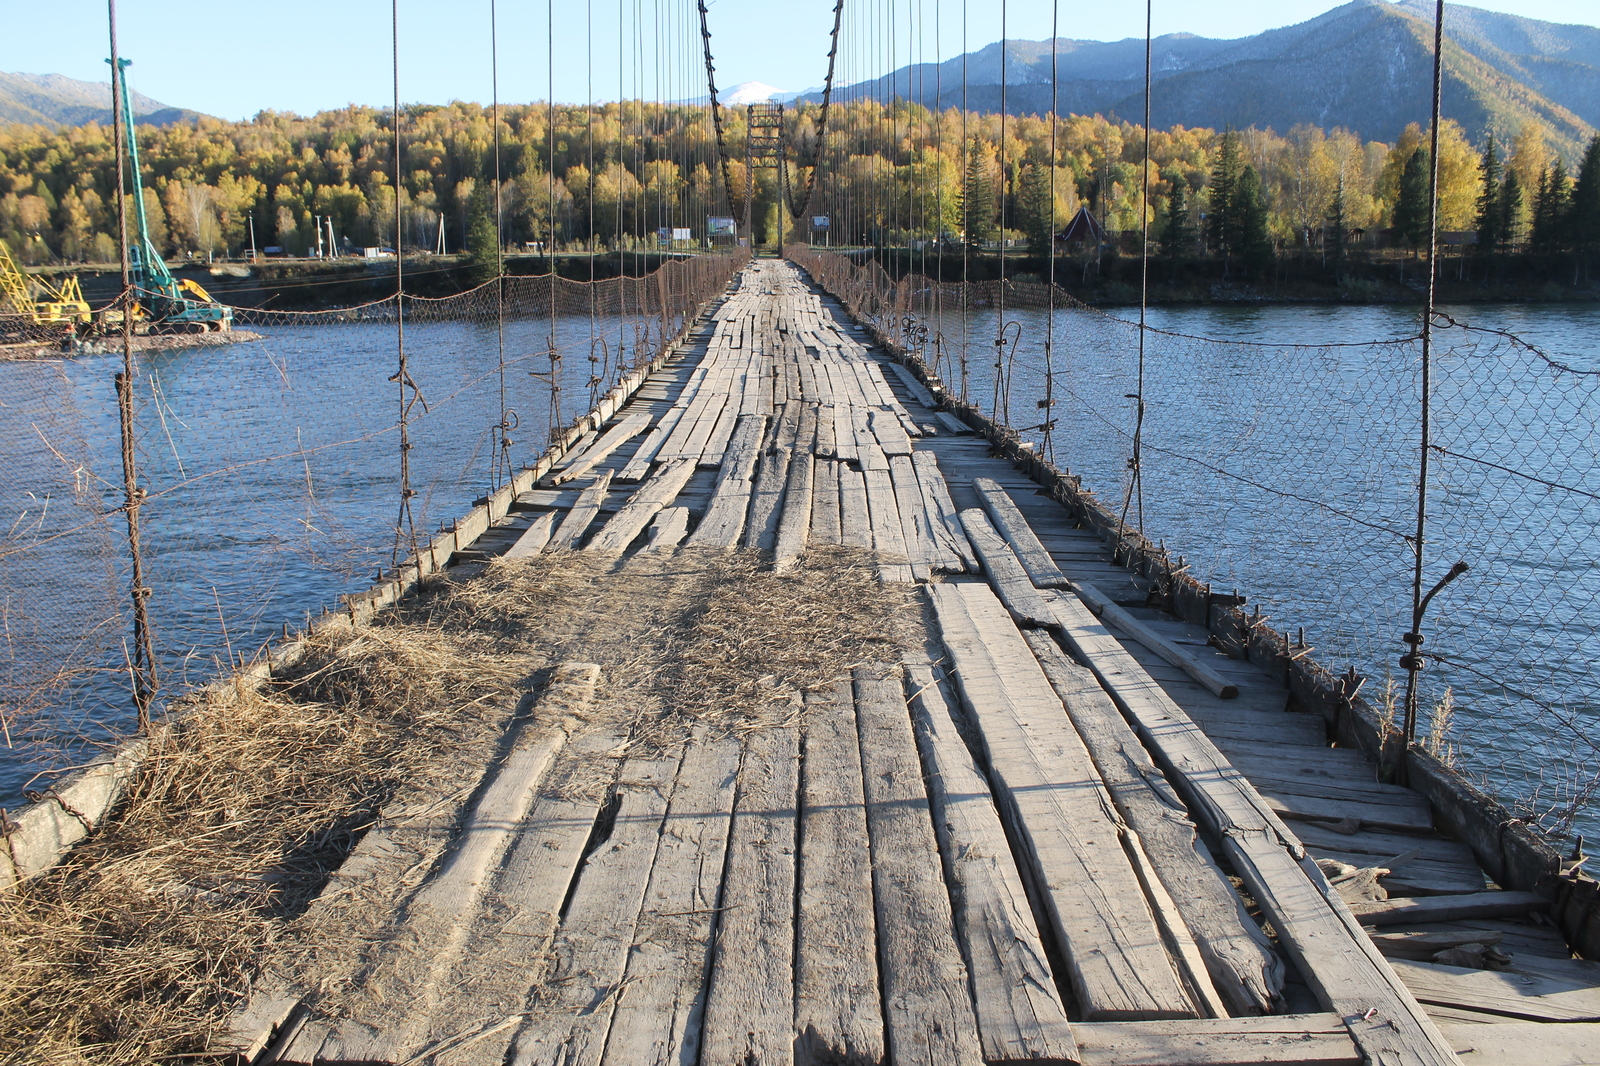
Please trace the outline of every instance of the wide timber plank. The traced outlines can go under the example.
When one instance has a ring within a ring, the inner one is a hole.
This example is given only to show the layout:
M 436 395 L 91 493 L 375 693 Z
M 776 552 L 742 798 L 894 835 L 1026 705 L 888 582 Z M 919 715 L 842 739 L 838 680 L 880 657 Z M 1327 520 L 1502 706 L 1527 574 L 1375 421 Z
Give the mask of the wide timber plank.
M 573 506 L 553 533 L 548 543 L 548 550 L 574 550 L 592 522 L 599 513 L 614 474 L 608 470 L 600 473 L 591 485 L 584 489 Z
M 1195 940 L 1215 987 L 1234 1014 L 1271 1014 L 1282 1005 L 1284 968 L 1268 938 L 1250 917 L 1190 819 L 1186 809 L 1090 671 L 1072 662 L 1046 632 L 1032 631 L 1024 634 L 1087 748 L 1119 812 L 1138 835 L 1169 895 L 1179 901 L 1183 920 Z
M 954 937 L 949 897 L 940 871 L 937 844 L 898 667 L 870 663 L 854 669 L 854 698 L 862 762 L 889 1057 L 896 1066 L 962 1066 L 979 1061 L 979 1043 L 966 969 Z
M 740 741 L 731 737 L 710 739 L 702 728 L 690 740 L 655 850 L 655 855 L 602 1062 L 609 1066 L 674 1066 L 698 1060 L 704 982 L 708 973 L 712 939 L 741 752 Z
M 802 1066 L 882 1062 L 885 1051 L 872 890 L 872 871 L 853 694 L 850 682 L 837 682 L 827 691 L 807 695 L 803 730 L 795 962 L 796 1062 Z
M 928 665 L 908 665 L 906 682 L 946 876 L 951 885 L 956 929 L 971 976 L 978 1028 L 985 1061 L 1077 1062 L 1078 1052 L 1029 904 L 1022 876 L 1017 868 L 989 787 L 957 730 L 955 707 L 943 683 Z
M 781 725 L 750 733 L 740 771 L 716 940 L 704 1015 L 700 1061 L 705 1066 L 770 1066 L 794 1063 L 794 915 L 796 876 L 795 864 L 799 746 L 797 729 Z
M 1066 956 L 1083 1016 L 1090 1021 L 1194 1017 L 1195 1011 L 1167 957 L 1162 938 L 1121 841 L 1122 825 L 1082 742 L 1026 643 L 986 584 L 964 583 L 927 585 L 967 712 L 981 733 L 991 775 L 1015 846 L 1028 857 L 1052 930 Z
M 587 857 L 528 1009 L 528 1015 L 506 1061 L 517 1066 L 596 1066 L 601 1059 L 660 834 L 680 759 L 670 754 L 663 758 L 631 760 L 622 767 L 611 801 L 615 813 L 609 836 L 599 849 Z

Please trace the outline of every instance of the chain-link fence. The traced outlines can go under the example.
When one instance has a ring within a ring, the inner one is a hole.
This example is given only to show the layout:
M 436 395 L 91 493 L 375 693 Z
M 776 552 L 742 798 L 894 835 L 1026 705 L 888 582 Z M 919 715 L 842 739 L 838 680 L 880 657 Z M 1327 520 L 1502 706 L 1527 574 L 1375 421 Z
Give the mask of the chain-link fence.
M 1411 626 L 1420 463 L 1422 353 L 1417 315 L 1398 311 L 1366 320 L 1410 335 L 1351 343 L 1287 344 L 1221 340 L 1155 328 L 1085 306 L 1060 289 L 1029 283 L 941 283 L 914 274 L 896 282 L 875 263 L 859 265 L 839 255 L 801 251 L 793 256 L 846 304 L 933 369 L 951 392 L 1012 429 L 1098 494 L 1104 506 L 1186 561 L 1195 577 L 1242 593 L 1332 669 L 1353 665 L 1370 680 L 1364 694 L 1377 705 L 1404 687 L 1401 637 Z M 1595 630 L 1600 571 L 1600 368 L 1561 362 L 1506 332 L 1471 327 L 1441 314 L 1433 332 L 1431 441 L 1423 592 L 1460 560 L 1471 569 L 1436 597 L 1426 617 L 1419 739 L 1554 836 L 1600 833 L 1594 795 L 1600 780 L 1600 635 Z
M 157 679 L 163 699 L 253 656 L 274 636 L 373 581 L 544 451 L 554 432 L 583 416 L 628 371 L 662 356 L 706 301 L 724 289 L 740 260 L 720 255 L 671 262 L 645 277 L 582 283 L 548 276 L 506 278 L 448 299 L 393 298 L 339 310 L 299 313 L 236 309 L 234 333 L 133 337 L 132 437 L 142 498 L 138 509 Z M 71 766 L 79 749 L 128 732 L 134 724 L 128 533 L 115 376 L 124 367 L 121 337 L 114 332 L 80 344 L 76 354 L 0 361 L 0 639 L 0 718 L 15 749 L 0 759 L 0 803 L 11 802 L 37 768 Z

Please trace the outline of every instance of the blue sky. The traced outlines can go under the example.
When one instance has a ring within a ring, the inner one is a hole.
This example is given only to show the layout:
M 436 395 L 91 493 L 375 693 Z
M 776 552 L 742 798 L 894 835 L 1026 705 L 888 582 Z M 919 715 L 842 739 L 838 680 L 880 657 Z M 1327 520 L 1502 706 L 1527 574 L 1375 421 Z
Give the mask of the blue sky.
M 308 113 L 352 103 L 383 105 L 392 98 L 390 0 L 212 0 L 206 4 L 175 5 L 168 0 L 119 0 L 120 50 L 134 61 L 129 81 L 136 90 L 163 102 L 228 118 L 245 118 L 264 108 Z M 614 99 L 620 94 L 673 99 L 704 92 L 691 0 L 554 0 L 553 20 L 546 0 L 497 0 L 500 99 L 511 102 L 545 98 L 552 83 L 558 100 Z M 709 6 L 720 88 L 755 79 L 790 91 L 822 84 L 832 0 L 712 0 Z M 399 0 L 401 97 L 405 102 L 491 99 L 490 0 Z M 106 6 L 102 0 L 5 1 L 4 35 L 0 35 L 0 70 L 105 80 Z M 846 0 L 857 29 L 842 72 L 853 81 L 882 71 L 891 59 L 885 46 L 872 47 L 867 13 L 897 20 L 895 63 L 960 54 L 963 0 Z M 1188 31 L 1214 37 L 1238 37 L 1305 20 L 1339 5 L 1333 0 L 1155 0 L 1154 32 Z M 1060 36 L 1107 41 L 1144 34 L 1143 5 L 1125 0 L 1095 3 L 1060 0 Z M 1546 20 L 1600 25 L 1600 0 L 1481 0 L 1473 6 Z M 1051 34 L 1052 0 L 1007 0 L 1007 37 L 1043 40 Z M 999 0 L 966 0 L 967 44 L 972 49 L 1001 38 Z M 923 34 L 913 45 L 905 28 L 916 12 Z

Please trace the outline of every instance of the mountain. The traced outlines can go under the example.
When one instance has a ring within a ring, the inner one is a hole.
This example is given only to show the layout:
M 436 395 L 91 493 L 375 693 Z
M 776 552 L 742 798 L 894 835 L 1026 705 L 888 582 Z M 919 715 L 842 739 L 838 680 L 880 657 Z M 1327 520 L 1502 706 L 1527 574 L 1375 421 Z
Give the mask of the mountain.
M 1272 128 L 1282 133 L 1300 123 L 1352 129 L 1366 139 L 1392 141 L 1408 122 L 1426 123 L 1430 101 L 1432 63 L 1432 4 L 1426 0 L 1354 0 L 1308 21 L 1237 40 L 1216 40 L 1188 34 L 1167 34 L 1152 41 L 1151 119 L 1154 126 Z M 1557 24 L 1448 4 L 1442 110 L 1478 140 L 1488 128 L 1507 141 L 1530 119 L 1545 125 L 1552 146 L 1572 159 L 1600 124 L 1600 27 Z M 1057 108 L 1060 113 L 1106 114 L 1137 122 L 1144 116 L 1144 40 L 1105 42 L 1060 39 L 1056 42 Z M 930 105 L 971 108 L 991 112 L 1000 110 L 1001 44 L 997 43 L 943 63 L 906 66 L 878 80 L 849 87 L 845 99 L 892 93 Z M 1051 41 L 1005 42 L 1006 108 L 1010 114 L 1046 113 L 1051 101 Z
M 0 72 L 0 123 L 18 123 L 44 125 L 53 127 L 84 125 L 92 121 L 107 125 L 111 123 L 112 92 L 110 84 L 80 81 L 56 74 L 42 75 Z M 167 105 L 132 91 L 131 101 L 136 123 L 164 126 L 191 121 L 201 117 L 200 113 Z

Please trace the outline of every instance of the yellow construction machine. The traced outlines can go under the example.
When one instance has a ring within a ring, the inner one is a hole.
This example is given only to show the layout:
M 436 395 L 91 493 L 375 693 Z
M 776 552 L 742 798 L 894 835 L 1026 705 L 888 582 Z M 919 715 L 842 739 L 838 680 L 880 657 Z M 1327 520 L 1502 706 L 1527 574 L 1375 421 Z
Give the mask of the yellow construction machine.
M 25 275 L 16 265 L 4 241 L 0 239 L 0 314 L 16 316 L 22 324 L 35 326 L 58 325 L 68 326 L 87 325 L 91 320 L 91 309 L 83 296 L 79 280 L 76 276 L 69 276 L 57 286 L 40 277 Z

